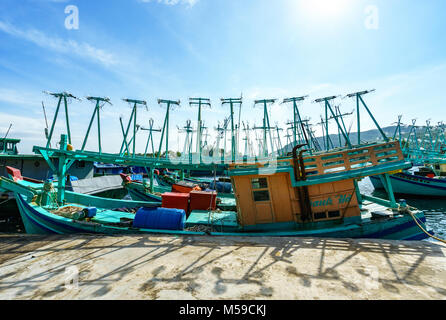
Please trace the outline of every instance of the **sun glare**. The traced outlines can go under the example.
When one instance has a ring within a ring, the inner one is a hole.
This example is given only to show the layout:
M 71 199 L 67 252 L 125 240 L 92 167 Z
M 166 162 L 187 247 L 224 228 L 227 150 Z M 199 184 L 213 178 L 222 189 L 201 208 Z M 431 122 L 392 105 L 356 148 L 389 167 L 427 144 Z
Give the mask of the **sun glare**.
M 299 0 L 299 9 L 307 16 L 317 18 L 336 18 L 342 15 L 351 4 L 352 0 Z

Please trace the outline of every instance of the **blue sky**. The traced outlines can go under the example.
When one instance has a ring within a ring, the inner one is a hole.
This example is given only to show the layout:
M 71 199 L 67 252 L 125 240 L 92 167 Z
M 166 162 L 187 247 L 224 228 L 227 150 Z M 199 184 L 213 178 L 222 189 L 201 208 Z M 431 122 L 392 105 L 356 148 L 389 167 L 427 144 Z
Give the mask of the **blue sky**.
M 356 0 L 99 0 L 0 0 L 0 135 L 4 136 L 9 124 L 14 123 L 9 136 L 23 139 L 20 151 L 30 153 L 33 145 L 42 145 L 44 141 L 43 129 L 45 125 L 41 104 L 43 100 L 51 121 L 57 102 L 41 91 L 68 91 L 82 98 L 88 95 L 111 97 L 114 106 L 106 106 L 102 113 L 103 149 L 115 153 L 122 142 L 119 124 L 120 114 L 127 122 L 131 109 L 121 98 L 146 99 L 149 106 L 148 111 L 141 109 L 138 115 L 138 123 L 147 126 L 149 118 L 154 118 L 156 127 L 162 126 L 164 111 L 155 101 L 159 98 L 181 100 L 182 106 L 172 112 L 170 140 L 173 148 L 184 145 L 174 126 L 184 126 L 186 119 L 196 120 L 196 110 L 188 106 L 187 99 L 193 96 L 210 97 L 213 107 L 203 111 L 206 124 L 212 129 L 229 114 L 228 108 L 220 106 L 220 98 L 244 96 L 242 119 L 253 125 L 262 123 L 262 109 L 253 108 L 254 99 L 309 95 L 309 100 L 301 106 L 302 113 L 316 123 L 322 111 L 321 106 L 310 101 L 317 98 L 376 88 L 376 92 L 365 97 L 379 122 L 383 126 L 396 122 L 398 114 L 402 114 L 405 123 L 416 117 L 421 125 L 429 118 L 434 123 L 441 121 L 445 98 L 443 94 L 446 72 L 446 1 L 420 1 L 398 0 L 369 1 Z M 74 146 L 79 148 L 94 106 L 84 99 L 69 105 Z M 271 108 L 271 120 L 281 126 L 293 116 L 290 106 L 277 104 Z M 65 29 L 65 7 L 74 4 L 79 10 L 79 30 Z M 367 28 L 366 23 L 370 17 L 369 6 L 378 10 L 378 29 Z M 352 111 L 355 102 L 346 99 L 337 99 L 343 111 Z M 147 133 L 138 134 L 138 150 L 143 151 Z M 55 138 L 64 130 L 62 116 L 58 121 Z M 94 130 L 88 148 L 94 151 L 96 135 Z M 364 117 L 363 128 L 373 128 L 372 122 Z

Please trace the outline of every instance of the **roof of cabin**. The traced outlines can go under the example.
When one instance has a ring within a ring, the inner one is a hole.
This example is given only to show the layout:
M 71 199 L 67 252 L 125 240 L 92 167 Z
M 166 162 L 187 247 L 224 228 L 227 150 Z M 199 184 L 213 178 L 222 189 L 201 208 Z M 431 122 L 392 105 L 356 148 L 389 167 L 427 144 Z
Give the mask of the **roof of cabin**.
M 0 138 L 0 142 L 7 142 L 18 143 L 22 140 L 21 139 L 5 138 Z

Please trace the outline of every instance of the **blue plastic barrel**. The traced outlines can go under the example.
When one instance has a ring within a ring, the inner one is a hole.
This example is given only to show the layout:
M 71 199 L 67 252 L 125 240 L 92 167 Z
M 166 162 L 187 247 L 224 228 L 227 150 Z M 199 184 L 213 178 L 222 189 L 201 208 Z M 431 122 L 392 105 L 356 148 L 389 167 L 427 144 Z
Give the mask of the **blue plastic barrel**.
M 132 174 L 131 177 L 132 180 L 135 181 L 142 181 L 143 177 L 143 175 L 141 174 Z
M 135 217 L 133 223 L 133 227 L 137 228 L 146 229 L 173 230 L 183 230 L 185 225 L 186 217 L 185 211 L 181 209 L 159 208 L 150 208 L 142 207 L 136 212 Z
M 231 193 L 232 191 L 232 184 L 228 182 L 218 182 L 212 181 L 210 185 L 210 189 L 216 190 L 217 192 L 222 193 Z
M 91 218 L 95 216 L 96 216 L 97 210 L 97 208 L 95 207 L 87 207 L 83 209 L 83 210 L 86 215 L 86 217 Z

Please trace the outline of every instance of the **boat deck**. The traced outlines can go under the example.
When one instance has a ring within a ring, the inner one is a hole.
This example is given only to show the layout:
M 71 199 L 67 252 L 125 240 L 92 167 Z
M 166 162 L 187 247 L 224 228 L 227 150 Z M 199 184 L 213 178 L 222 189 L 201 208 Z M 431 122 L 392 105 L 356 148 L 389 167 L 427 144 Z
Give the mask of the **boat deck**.
M 372 213 L 375 212 L 384 213 L 390 216 L 393 216 L 393 213 L 391 209 L 382 205 L 381 205 L 367 200 L 363 200 L 362 204 L 360 205 L 361 213 L 361 217 L 363 221 L 368 220 L 372 218 Z
M 196 227 L 212 226 L 214 230 L 217 230 L 221 232 L 233 232 L 240 228 L 237 219 L 237 213 L 233 211 L 227 211 L 213 212 L 198 210 L 193 210 L 189 216 L 186 221 L 186 229 L 192 229 Z
M 240 227 L 237 218 L 237 213 L 234 211 L 217 211 L 195 210 L 191 212 L 186 221 L 185 230 L 192 231 L 202 231 L 209 227 L 210 231 L 225 232 L 236 232 Z M 91 219 L 92 222 L 98 223 L 106 225 L 123 223 L 134 219 L 136 213 L 132 212 L 119 211 L 119 207 L 115 209 L 103 209 L 97 211 L 96 216 Z M 393 211 L 379 204 L 365 200 L 361 206 L 361 218 L 364 222 L 372 219 L 372 213 L 376 212 L 393 216 Z M 60 208 L 68 208 L 72 206 L 76 207 L 80 210 L 86 206 L 74 203 L 70 203 Z M 53 213 L 58 214 L 55 210 L 51 210 Z

